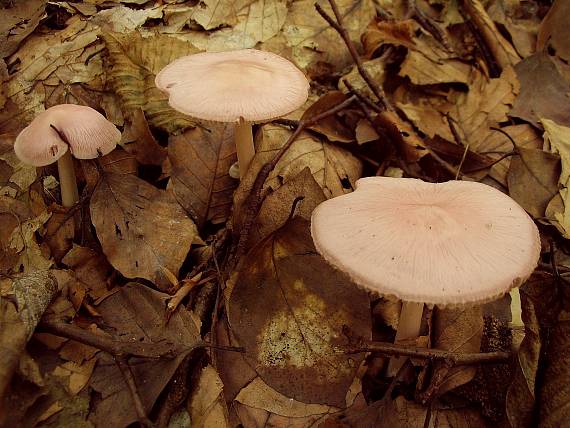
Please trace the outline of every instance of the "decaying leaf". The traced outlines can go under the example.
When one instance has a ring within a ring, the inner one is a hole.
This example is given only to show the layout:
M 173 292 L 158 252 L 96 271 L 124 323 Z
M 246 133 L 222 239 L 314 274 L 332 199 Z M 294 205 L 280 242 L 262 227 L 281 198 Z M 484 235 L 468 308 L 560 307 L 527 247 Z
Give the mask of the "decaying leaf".
M 537 149 L 518 148 L 518 155 L 512 157 L 507 179 L 509 186 L 509 195 L 534 217 L 539 218 L 544 217 L 548 205 L 551 200 L 558 191 L 558 181 L 560 174 L 560 156 Z
M 36 241 L 35 233 L 48 221 L 50 214 L 45 212 L 39 216 L 21 223 L 17 228 L 12 231 L 8 246 L 20 256 L 14 267 L 14 272 L 28 272 L 49 270 L 53 263 L 51 260 L 46 259 Z
M 197 383 L 192 394 L 189 398 L 189 402 L 188 409 L 190 413 L 190 418 L 192 422 L 192 427 L 201 428 L 217 427 L 222 428 L 230 427 L 226 407 L 223 398 L 223 383 L 213 367 L 209 365 L 202 369 Z
M 483 319 L 481 306 L 477 305 L 459 309 L 435 308 L 433 318 L 433 348 L 445 350 L 452 352 L 479 352 L 481 344 L 481 340 L 483 332 Z M 451 390 L 472 380 L 476 372 L 476 367 L 472 366 L 465 366 L 461 367 L 453 367 L 447 373 L 444 380 L 437 393 L 442 394 L 447 391 Z M 445 370 L 442 365 L 435 363 L 434 377 L 439 370 Z
M 175 355 L 174 358 L 149 359 L 131 358 L 129 361 L 137 384 L 145 387 L 139 387 L 139 393 L 146 411 L 149 412 L 155 401 L 189 351 L 199 338 L 198 328 L 187 310 L 176 311 L 166 325 L 164 317 L 164 301 L 167 296 L 141 284 L 129 283 L 118 292 L 104 301 L 99 307 L 104 322 L 109 331 L 113 332 L 116 339 L 125 341 L 155 343 L 165 342 L 170 343 Z M 90 416 L 90 420 L 97 426 L 126 426 L 138 420 L 130 393 L 121 375 L 112 358 L 99 352 L 99 360 L 89 385 L 101 394 L 102 398 Z
M 112 66 L 109 70 L 108 74 L 114 89 L 120 99 L 123 110 L 127 113 L 133 113 L 142 107 L 150 125 L 171 132 L 193 126 L 193 120 L 170 108 L 167 102 L 168 97 L 155 86 L 154 81 L 156 74 L 164 67 L 176 58 L 186 55 L 197 53 L 197 49 L 188 43 L 166 35 L 157 34 L 144 38 L 137 32 L 122 34 L 109 32 L 102 35 L 109 52 L 109 56 Z
M 196 227 L 173 197 L 168 192 L 160 190 L 132 175 L 122 175 L 114 173 L 107 173 L 102 176 L 92 196 L 90 207 L 91 217 L 104 252 L 112 265 L 125 276 L 129 278 L 145 278 L 155 283 L 160 287 L 169 287 L 170 285 L 161 268 L 165 267 L 176 275 L 197 235 Z
M 360 337 L 370 337 L 370 313 L 367 293 L 353 285 L 347 278 L 327 264 L 314 250 L 307 220 L 296 218 L 263 241 L 246 256 L 230 298 L 229 307 L 230 324 L 240 344 L 245 347 L 250 364 L 264 381 L 278 392 L 301 402 L 327 404 L 339 407 L 346 407 L 345 396 L 363 356 L 342 354 L 342 346 L 348 342 L 342 331 L 343 325 L 347 325 Z
M 166 149 L 158 144 L 151 131 L 141 108 L 133 111 L 129 118 L 129 122 L 126 129 L 129 131 L 122 134 L 123 146 L 127 152 L 134 155 L 137 161 L 144 165 L 161 165 L 166 157 L 167 153 Z
M 284 225 L 291 212 L 295 200 L 297 199 L 298 203 L 295 207 L 295 214 L 309 221 L 311 217 L 311 213 L 318 204 L 326 200 L 322 190 L 311 174 L 310 169 L 307 167 L 295 176 L 265 198 L 251 230 L 251 246 L 260 241 Z
M 565 19 L 570 12 L 569 3 L 563 0 L 555 0 L 541 24 L 538 36 L 537 45 L 537 49 L 546 51 L 550 49 L 559 57 L 567 62 L 570 60 L 570 37 L 569 28 Z
M 201 229 L 207 220 L 216 223 L 221 223 L 227 219 L 231 207 L 233 192 L 239 182 L 228 175 L 230 167 L 237 159 L 234 138 L 234 124 L 211 124 L 207 128 L 197 128 L 187 131 L 181 135 L 172 137 L 169 143 L 168 154 L 171 166 L 171 180 L 169 184 L 178 202 L 195 220 Z
M 511 116 L 523 119 L 531 123 L 536 127 L 540 127 L 540 119 L 545 118 L 566 126 L 570 126 L 570 101 L 567 94 L 570 93 L 570 84 L 557 68 L 555 64 L 546 53 L 538 53 L 525 59 L 514 68 L 520 83 L 520 91 L 509 114 Z
M 553 223 L 566 238 L 570 237 L 570 140 L 570 128 L 558 124 L 548 119 L 541 120 L 545 130 L 545 148 L 552 153 L 560 156 L 561 164 L 561 169 L 558 182 L 560 188 L 559 193 L 562 203 L 562 209 L 554 207 L 547 213 Z
M 21 274 L 12 278 L 0 279 L 0 349 L 3 349 L 0 353 L 0 416 L 4 412 L 3 403 L 9 383 L 18 365 L 20 357 L 38 322 L 58 290 L 56 281 L 47 270 L 37 270 L 31 273 Z
M 45 10 L 47 0 L 13 0 L 10 7 L 0 7 L 0 58 L 3 58 L 13 53 L 17 48 L 21 41 L 27 37 L 35 28 L 38 24 Z
M 14 64 L 14 71 L 4 85 L 5 89 L 5 95 L 18 106 L 25 106 L 21 113 L 10 118 L 10 121 L 18 121 L 20 130 L 34 118 L 33 117 L 45 109 L 46 91 L 49 86 L 56 86 L 60 84 L 69 85 L 76 83 L 90 83 L 103 73 L 103 65 L 100 53 L 104 48 L 103 43 L 98 40 L 100 28 L 76 16 L 71 18 L 66 28 L 60 31 L 56 31 L 45 37 L 34 34 L 27 38 L 18 51 L 7 59 L 7 64 Z M 103 86 L 100 81 L 91 85 L 96 90 L 102 90 Z

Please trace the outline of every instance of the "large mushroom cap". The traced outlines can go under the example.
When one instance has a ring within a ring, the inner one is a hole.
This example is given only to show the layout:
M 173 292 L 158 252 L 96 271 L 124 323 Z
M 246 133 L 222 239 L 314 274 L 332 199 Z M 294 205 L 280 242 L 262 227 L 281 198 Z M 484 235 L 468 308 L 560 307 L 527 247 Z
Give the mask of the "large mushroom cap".
M 518 286 L 528 278 L 536 266 L 540 253 L 540 241 L 537 227 L 525 211 L 513 200 L 494 188 L 477 182 L 455 181 L 435 184 L 404 178 L 371 177 L 358 180 L 356 192 L 325 201 L 313 211 L 311 230 L 316 248 L 327 261 L 349 274 L 356 283 L 384 295 L 393 295 L 405 301 L 445 305 L 481 302 L 491 300 Z
M 54 106 L 41 113 L 17 136 L 14 146 L 15 153 L 24 163 L 36 166 L 43 166 L 51 164 L 60 158 L 69 148 L 59 135 L 65 138 L 74 157 L 81 159 L 91 159 L 107 154 L 115 148 L 121 137 L 120 131 L 102 115 L 91 107 L 69 104 L 63 104 Z
M 242 117 L 249 122 L 265 121 L 288 114 L 302 105 L 307 100 L 309 84 L 303 73 L 291 62 L 273 53 L 252 49 L 214 53 L 201 53 L 177 59 L 160 71 L 155 80 L 156 86 L 169 94 L 169 104 L 175 109 L 196 118 L 224 122 L 236 122 Z

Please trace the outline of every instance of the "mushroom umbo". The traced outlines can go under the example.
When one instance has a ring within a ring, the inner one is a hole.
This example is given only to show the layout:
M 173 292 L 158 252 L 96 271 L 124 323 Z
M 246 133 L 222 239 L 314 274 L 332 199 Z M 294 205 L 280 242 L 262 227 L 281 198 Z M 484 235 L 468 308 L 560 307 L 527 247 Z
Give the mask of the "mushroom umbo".
M 494 188 L 477 182 L 453 181 L 442 183 L 427 183 L 420 180 L 407 178 L 368 177 L 357 180 L 355 192 L 322 202 L 312 213 L 311 233 L 317 250 L 329 263 L 348 274 L 355 283 L 379 294 L 394 296 L 404 301 L 395 341 L 418 336 L 424 304 L 449 305 L 460 305 L 490 301 L 521 285 L 533 273 L 540 255 L 540 238 L 536 225 L 526 212 L 511 198 Z M 399 364 L 392 359 L 388 369 L 388 375 L 394 375 Z
M 37 167 L 49 165 L 57 161 L 62 200 L 62 206 L 71 207 L 79 200 L 75 172 L 73 166 L 72 155 L 79 159 L 91 159 L 108 154 L 115 148 L 121 137 L 120 131 L 100 113 L 90 107 L 70 104 L 61 104 L 49 108 L 40 114 L 25 128 L 18 135 L 14 144 L 14 150 L 17 156 L 22 162 Z
M 299 108 L 306 100 L 308 96 L 309 83 L 305 76 L 294 64 L 274 53 L 251 49 L 224 52 L 200 53 L 179 58 L 162 69 L 156 77 L 155 83 L 158 88 L 169 94 L 169 104 L 176 110 L 195 118 L 210 121 L 235 123 L 235 139 L 240 175 L 243 178 L 255 153 L 252 132 L 252 123 L 263 122 L 283 116 Z

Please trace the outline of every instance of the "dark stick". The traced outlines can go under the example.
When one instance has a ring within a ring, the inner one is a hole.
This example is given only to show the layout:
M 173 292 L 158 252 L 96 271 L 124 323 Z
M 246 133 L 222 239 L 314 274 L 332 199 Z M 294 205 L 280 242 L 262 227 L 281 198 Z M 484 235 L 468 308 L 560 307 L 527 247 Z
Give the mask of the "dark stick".
M 353 59 L 361 76 L 382 105 L 385 109 L 394 110 L 387 98 L 383 90 L 372 78 L 368 72 L 364 67 L 361 59 L 351 39 L 349 34 L 344 25 L 342 16 L 339 11 L 335 0 L 329 0 L 331 7 L 336 19 L 336 23 L 331 16 L 327 14 L 321 6 L 317 3 L 315 7 L 317 11 L 327 22 L 331 27 L 337 31 L 343 40 Z
M 115 362 L 121 373 L 125 382 L 127 385 L 133 401 L 138 418 L 139 423 L 144 427 L 154 427 L 154 425 L 148 418 L 138 391 L 134 376 L 126 358 L 127 357 L 121 356 L 115 357 Z
M 511 354 L 507 352 L 499 351 L 483 353 L 458 353 L 435 349 L 431 349 L 407 347 L 384 342 L 365 342 L 357 346 L 348 350 L 347 353 L 375 352 L 386 355 L 395 356 L 404 356 L 423 359 L 442 360 L 447 361 L 454 365 L 467 365 L 504 363 L 510 360 Z

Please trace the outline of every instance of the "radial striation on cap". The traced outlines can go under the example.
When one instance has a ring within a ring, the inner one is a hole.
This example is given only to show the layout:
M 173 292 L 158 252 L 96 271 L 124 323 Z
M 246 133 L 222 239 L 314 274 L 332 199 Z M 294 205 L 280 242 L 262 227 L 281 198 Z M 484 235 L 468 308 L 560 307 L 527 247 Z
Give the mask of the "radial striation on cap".
M 358 180 L 356 192 L 325 201 L 316 208 L 312 216 L 311 231 L 316 248 L 327 261 L 348 274 L 357 284 L 384 295 L 392 295 L 406 301 L 444 305 L 453 305 L 489 301 L 520 285 L 530 276 L 537 264 L 540 254 L 540 240 L 537 227 L 525 211 L 510 197 L 491 187 L 477 182 L 453 181 L 442 183 L 427 183 L 420 180 L 405 178 L 370 177 Z
M 242 117 L 249 122 L 265 121 L 288 114 L 301 106 L 307 100 L 309 84 L 305 76 L 293 63 L 273 53 L 252 49 L 214 53 L 201 53 L 177 59 L 160 71 L 155 80 L 156 86 L 169 94 L 169 104 L 176 110 L 200 119 L 224 122 L 236 122 Z
M 79 159 L 91 159 L 107 154 L 115 148 L 121 137 L 120 131 L 100 113 L 89 107 L 70 104 L 63 104 L 54 106 L 39 114 L 17 137 L 14 146 L 15 154 L 25 163 L 36 166 L 43 166 L 51 164 L 60 158 L 68 149 L 67 142 L 73 156 Z M 62 136 L 67 141 L 62 141 Z

